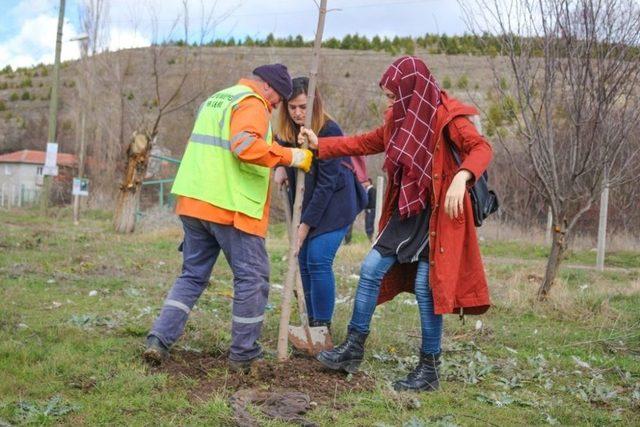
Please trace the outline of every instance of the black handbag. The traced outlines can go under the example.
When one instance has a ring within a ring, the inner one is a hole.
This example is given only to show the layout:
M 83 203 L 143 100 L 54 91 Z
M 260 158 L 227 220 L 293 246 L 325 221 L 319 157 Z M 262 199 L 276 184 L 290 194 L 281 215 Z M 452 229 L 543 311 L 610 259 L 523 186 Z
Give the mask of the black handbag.
M 489 174 L 485 171 L 481 176 L 477 178 L 475 183 L 469 190 L 473 211 L 474 223 L 476 227 L 480 227 L 485 219 L 491 214 L 497 211 L 499 204 L 498 198 L 495 191 L 489 189 L 488 182 Z M 459 167 L 461 163 L 461 159 L 456 147 L 447 135 L 446 139 L 450 148 L 456 163 Z

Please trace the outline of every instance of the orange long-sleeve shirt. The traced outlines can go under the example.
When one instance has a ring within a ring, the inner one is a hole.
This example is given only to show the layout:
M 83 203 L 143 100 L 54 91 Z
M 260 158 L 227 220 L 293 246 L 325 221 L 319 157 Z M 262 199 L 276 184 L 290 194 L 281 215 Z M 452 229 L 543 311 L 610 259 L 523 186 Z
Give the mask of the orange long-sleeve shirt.
M 252 96 L 241 101 L 232 113 L 230 125 L 231 137 L 231 149 L 241 161 L 271 168 L 280 165 L 289 165 L 292 160 L 292 150 L 275 143 L 269 145 L 266 141 L 266 132 L 268 128 L 272 109 L 269 103 Z M 270 201 L 270 188 L 269 188 L 262 218 L 258 219 L 250 217 L 242 213 L 224 209 L 203 201 L 183 196 L 177 196 L 176 214 L 193 217 L 224 225 L 231 225 L 244 232 L 262 237 L 266 236 L 268 225 Z M 241 79 L 238 84 L 248 86 L 264 99 L 265 97 L 262 91 L 254 81 L 246 79 Z

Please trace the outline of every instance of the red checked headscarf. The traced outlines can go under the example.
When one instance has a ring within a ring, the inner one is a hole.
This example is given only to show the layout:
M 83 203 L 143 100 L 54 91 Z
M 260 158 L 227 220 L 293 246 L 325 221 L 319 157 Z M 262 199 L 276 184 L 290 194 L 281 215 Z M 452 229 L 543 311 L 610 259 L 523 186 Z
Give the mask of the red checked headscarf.
M 426 208 L 432 181 L 431 175 L 433 154 L 436 137 L 435 133 L 436 111 L 441 101 L 441 90 L 426 65 L 421 59 L 410 56 L 404 56 L 395 61 L 382 76 L 380 86 L 389 90 L 395 94 L 396 100 L 392 107 L 393 121 L 390 140 L 387 148 L 384 166 L 393 178 L 395 184 L 400 186 L 399 201 L 399 211 L 402 218 L 406 218 L 420 212 Z

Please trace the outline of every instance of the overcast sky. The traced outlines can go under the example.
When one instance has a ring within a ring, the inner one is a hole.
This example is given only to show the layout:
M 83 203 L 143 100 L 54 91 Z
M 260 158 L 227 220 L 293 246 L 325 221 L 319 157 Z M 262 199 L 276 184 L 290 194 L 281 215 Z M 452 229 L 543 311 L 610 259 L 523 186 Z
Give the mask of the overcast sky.
M 325 29 L 325 37 L 342 37 L 347 34 L 392 36 L 421 35 L 428 33 L 462 34 L 466 29 L 457 0 L 328 0 L 329 8 L 337 8 L 328 14 Z M 302 34 L 305 39 L 313 39 L 317 20 L 317 9 L 313 0 L 189 0 L 189 39 L 199 41 L 203 14 L 201 4 L 215 4 L 214 17 L 226 16 L 213 29 L 207 38 L 243 38 L 248 35 L 254 38 L 264 38 L 270 33 L 281 36 Z M 1 0 L 3 8 L 0 17 L 0 67 L 10 64 L 14 67 L 53 62 L 59 0 Z M 105 0 L 109 3 L 108 10 L 109 36 L 107 43 L 110 50 L 148 45 L 153 39 L 152 23 L 155 15 L 158 26 L 158 41 L 184 38 L 182 0 Z M 68 40 L 81 33 L 78 16 L 81 0 L 67 0 L 65 14 L 66 21 L 63 33 L 63 59 L 77 58 L 79 54 L 77 43 Z M 210 14 L 211 6 L 207 6 L 206 14 Z

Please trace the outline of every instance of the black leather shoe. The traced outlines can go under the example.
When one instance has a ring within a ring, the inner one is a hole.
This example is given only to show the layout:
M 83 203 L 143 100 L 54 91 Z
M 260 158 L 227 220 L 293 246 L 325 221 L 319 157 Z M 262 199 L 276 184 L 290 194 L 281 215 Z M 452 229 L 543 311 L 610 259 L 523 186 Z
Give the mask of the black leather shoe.
M 414 371 L 408 374 L 408 375 L 405 379 L 394 382 L 393 386 L 396 391 L 434 391 L 439 389 L 439 377 L 440 353 L 436 354 L 428 354 L 420 352 L 420 360 Z
M 327 327 L 330 331 L 331 327 L 331 321 L 324 321 L 312 319 L 310 320 L 309 321 L 309 326 L 312 327 Z
M 364 344 L 368 335 L 353 330 L 349 330 L 345 341 L 340 345 L 328 351 L 324 351 L 318 354 L 316 358 L 323 366 L 333 370 L 342 370 L 348 373 L 353 373 L 357 372 L 358 368 L 362 361 L 364 356 Z
M 146 348 L 142 355 L 144 360 L 148 363 L 152 365 L 159 365 L 165 361 L 169 358 L 169 349 L 161 342 L 159 338 L 153 335 L 147 336 Z

